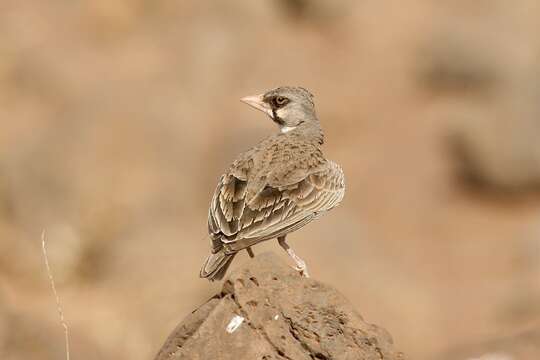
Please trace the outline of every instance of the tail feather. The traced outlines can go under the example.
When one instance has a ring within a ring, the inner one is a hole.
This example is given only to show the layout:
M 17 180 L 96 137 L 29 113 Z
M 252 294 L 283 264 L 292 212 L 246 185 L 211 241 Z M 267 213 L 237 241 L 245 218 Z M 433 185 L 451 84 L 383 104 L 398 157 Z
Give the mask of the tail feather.
M 237 253 L 231 254 L 225 254 L 222 250 L 214 254 L 210 254 L 203 265 L 200 271 L 200 278 L 208 278 L 209 281 L 221 280 L 224 276 L 234 257 Z

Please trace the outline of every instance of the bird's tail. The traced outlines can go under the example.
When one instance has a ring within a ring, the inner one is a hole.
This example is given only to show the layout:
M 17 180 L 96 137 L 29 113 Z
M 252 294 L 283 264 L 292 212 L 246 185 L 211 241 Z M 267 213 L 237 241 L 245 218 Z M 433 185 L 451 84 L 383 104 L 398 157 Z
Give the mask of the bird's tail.
M 236 253 L 230 254 L 226 254 L 221 250 L 214 254 L 210 254 L 204 263 L 200 271 L 200 278 L 208 278 L 209 281 L 221 280 L 225 274 L 233 259 Z

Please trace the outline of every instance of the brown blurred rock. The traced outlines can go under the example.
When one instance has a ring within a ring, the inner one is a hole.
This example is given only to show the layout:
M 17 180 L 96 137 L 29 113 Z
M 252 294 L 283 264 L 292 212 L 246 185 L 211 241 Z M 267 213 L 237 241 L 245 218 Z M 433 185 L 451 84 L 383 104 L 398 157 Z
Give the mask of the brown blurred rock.
M 540 122 L 538 122 L 538 109 L 533 96 L 524 96 L 519 100 L 507 97 L 501 100 L 498 104 L 494 104 L 491 109 L 482 109 L 478 107 L 470 106 L 464 109 L 461 114 L 456 113 L 455 120 L 452 125 L 452 134 L 449 138 L 450 148 L 455 159 L 461 178 L 466 180 L 470 184 L 500 192 L 513 193 L 540 189 Z
M 331 359 L 388 359 L 404 359 L 403 354 L 396 351 L 389 334 L 382 328 L 365 322 L 344 297 L 334 289 L 315 280 L 304 278 L 273 254 L 267 253 L 257 256 L 245 265 L 232 273 L 224 283 L 222 292 L 211 299 L 181 322 L 169 337 L 154 360 L 177 359 Z
M 490 26 L 490 21 L 476 23 L 469 19 L 464 21 L 461 27 L 442 25 L 419 54 L 417 65 L 417 79 L 420 85 L 432 95 L 437 95 L 438 111 L 437 118 L 450 120 L 448 144 L 460 177 L 469 185 L 502 193 L 515 193 L 536 190 L 540 187 L 540 125 L 538 119 L 540 113 L 537 56 L 538 45 L 524 45 L 514 40 L 517 36 L 507 39 Z M 529 50 L 524 56 L 518 52 L 522 45 Z
M 522 332 L 516 335 L 491 341 L 476 346 L 472 346 L 465 349 L 460 349 L 449 352 L 446 356 L 440 357 L 436 359 L 451 360 L 535 360 L 540 359 L 540 328 L 537 328 Z
M 417 66 L 417 80 L 422 87 L 435 94 L 447 94 L 451 93 L 472 95 L 470 93 L 486 93 L 497 87 L 501 75 L 497 64 L 493 62 L 493 52 L 489 50 L 479 42 L 473 42 L 469 40 L 463 40 L 452 31 L 451 35 L 447 34 L 435 36 L 425 48 L 421 50 Z
M 330 2 L 318 0 L 280 0 L 276 2 L 284 14 L 296 20 L 301 20 L 309 22 L 322 23 L 336 22 L 346 16 L 351 7 L 352 3 L 350 0 L 339 0 Z

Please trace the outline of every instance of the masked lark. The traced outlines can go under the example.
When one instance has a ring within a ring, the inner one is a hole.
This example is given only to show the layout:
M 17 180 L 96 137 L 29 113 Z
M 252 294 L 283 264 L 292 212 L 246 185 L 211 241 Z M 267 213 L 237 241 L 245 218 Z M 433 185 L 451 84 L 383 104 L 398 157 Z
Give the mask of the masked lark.
M 268 115 L 279 128 L 279 132 L 238 156 L 227 171 L 221 176 L 210 205 L 208 220 L 208 228 L 211 241 L 211 252 L 201 269 L 200 276 L 212 280 L 221 280 L 237 252 L 245 250 L 253 257 L 252 246 L 263 241 L 276 238 L 281 246 L 296 263 L 296 267 L 303 275 L 308 276 L 306 265 L 285 242 L 286 235 L 304 226 L 340 203 L 345 192 L 344 175 L 340 166 L 324 157 L 321 148 L 324 141 L 324 136 L 314 108 L 313 95 L 305 89 L 298 87 L 280 87 L 259 95 L 244 97 L 242 101 Z

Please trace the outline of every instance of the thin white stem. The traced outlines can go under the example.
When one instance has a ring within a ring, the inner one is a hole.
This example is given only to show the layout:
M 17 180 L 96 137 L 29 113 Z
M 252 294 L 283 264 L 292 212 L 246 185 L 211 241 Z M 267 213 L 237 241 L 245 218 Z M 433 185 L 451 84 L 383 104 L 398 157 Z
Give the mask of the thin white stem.
M 46 247 L 46 233 L 43 229 L 41 236 L 42 247 L 42 251 L 52 291 L 55 297 L 56 301 L 57 309 L 60 321 L 61 324 L 64 330 L 65 342 L 66 360 L 70 360 L 69 339 L 69 329 L 64 317 L 63 309 L 61 305 L 60 299 L 56 289 L 55 283 L 49 263 Z

